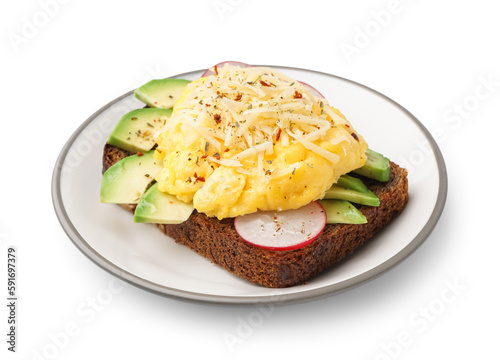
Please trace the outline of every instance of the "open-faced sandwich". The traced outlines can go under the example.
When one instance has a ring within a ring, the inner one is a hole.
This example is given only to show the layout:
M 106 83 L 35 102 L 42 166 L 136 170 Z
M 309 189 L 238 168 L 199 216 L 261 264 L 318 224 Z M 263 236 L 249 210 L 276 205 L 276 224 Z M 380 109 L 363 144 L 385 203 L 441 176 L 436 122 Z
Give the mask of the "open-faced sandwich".
M 317 90 L 274 69 L 230 62 L 215 65 L 195 81 L 175 79 L 152 80 L 135 91 L 134 96 L 144 102 L 146 107 L 129 112 L 120 119 L 104 148 L 101 202 L 119 204 L 134 213 L 134 221 L 154 223 L 162 232 L 238 276 L 266 287 L 286 287 L 305 283 L 325 269 L 350 254 L 400 213 L 408 200 L 407 171 L 371 149 L 364 139 L 339 110 L 333 108 Z

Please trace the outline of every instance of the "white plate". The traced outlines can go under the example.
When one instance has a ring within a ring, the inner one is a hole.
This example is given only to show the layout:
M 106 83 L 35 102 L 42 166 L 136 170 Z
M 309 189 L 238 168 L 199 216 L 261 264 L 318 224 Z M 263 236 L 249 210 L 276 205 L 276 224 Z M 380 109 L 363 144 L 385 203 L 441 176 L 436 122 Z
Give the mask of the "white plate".
M 305 285 L 281 289 L 270 289 L 255 285 L 233 275 L 162 234 L 153 225 L 133 223 L 131 214 L 117 206 L 99 202 L 103 147 L 111 131 L 121 116 L 130 110 L 144 106 L 130 92 L 111 102 L 99 110 L 77 129 L 63 148 L 54 169 L 52 191 L 55 210 L 64 229 L 76 246 L 95 263 L 120 278 L 142 288 L 161 294 L 185 299 L 209 302 L 238 304 L 297 301 L 302 301 L 343 291 L 370 279 L 393 267 L 416 249 L 432 231 L 444 207 L 447 190 L 447 180 L 444 162 L 437 145 L 423 125 L 405 109 L 384 95 L 357 83 L 331 75 L 302 69 L 276 67 L 290 76 L 313 85 L 327 97 L 332 105 L 340 109 L 365 138 L 370 147 L 409 169 L 409 182 L 410 200 L 404 212 L 372 239 L 346 260 L 325 271 Z M 202 70 L 175 76 L 178 78 L 195 79 L 202 75 Z

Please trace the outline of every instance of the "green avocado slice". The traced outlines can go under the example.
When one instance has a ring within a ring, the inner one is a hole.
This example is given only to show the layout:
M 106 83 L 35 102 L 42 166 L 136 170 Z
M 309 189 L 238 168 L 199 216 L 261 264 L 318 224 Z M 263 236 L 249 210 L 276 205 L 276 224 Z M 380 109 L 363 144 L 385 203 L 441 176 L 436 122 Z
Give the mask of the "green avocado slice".
M 194 210 L 192 204 L 188 204 L 183 202 L 172 195 L 162 192 L 158 188 L 158 183 L 156 183 L 151 186 L 141 198 L 134 212 L 134 222 L 139 223 L 173 224 L 178 224 L 186 221 Z
M 325 211 L 327 218 L 327 224 L 343 223 L 346 224 L 362 224 L 367 223 L 366 217 L 353 205 L 347 201 L 343 200 L 330 199 L 328 200 L 319 200 L 319 202 L 323 207 Z
M 364 192 L 360 192 L 337 185 L 333 185 L 329 190 L 327 190 L 323 199 L 336 199 L 350 201 L 361 205 L 374 206 L 380 206 L 380 201 L 376 195 L 368 189 Z
M 163 168 L 161 160 L 156 160 L 153 156 L 154 150 L 145 153 L 141 156 L 137 155 L 131 155 L 117 162 L 107 169 L 103 176 L 101 183 L 100 196 L 101 203 L 127 204 L 136 204 L 149 185 Z
M 353 190 L 360 192 L 364 192 L 368 191 L 368 189 L 361 179 L 345 174 L 344 174 L 337 180 L 336 185 L 337 185 Z
M 123 116 L 119 121 L 110 135 L 108 143 L 117 147 L 134 153 L 148 151 L 152 149 L 155 144 L 155 140 L 154 136 L 156 131 L 164 126 L 172 114 L 172 109 L 143 108 L 131 111 Z
M 373 179 L 383 182 L 387 182 L 390 178 L 391 173 L 389 159 L 385 157 L 381 154 L 370 149 L 366 150 L 366 161 L 365 165 L 353 171 L 355 173 Z
M 175 102 L 179 99 L 188 83 L 190 83 L 190 80 L 167 78 L 165 79 L 156 79 L 152 80 L 135 90 L 134 95 L 137 99 L 141 101 L 150 107 L 168 109 L 172 108 Z

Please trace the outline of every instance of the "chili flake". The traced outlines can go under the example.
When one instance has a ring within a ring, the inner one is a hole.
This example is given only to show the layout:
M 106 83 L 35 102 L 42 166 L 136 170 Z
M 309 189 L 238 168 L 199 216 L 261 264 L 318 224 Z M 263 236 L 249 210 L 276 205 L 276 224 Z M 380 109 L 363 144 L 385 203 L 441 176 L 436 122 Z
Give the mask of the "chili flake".
M 194 173 L 194 177 L 196 181 L 205 182 L 205 177 L 198 176 L 196 172 Z

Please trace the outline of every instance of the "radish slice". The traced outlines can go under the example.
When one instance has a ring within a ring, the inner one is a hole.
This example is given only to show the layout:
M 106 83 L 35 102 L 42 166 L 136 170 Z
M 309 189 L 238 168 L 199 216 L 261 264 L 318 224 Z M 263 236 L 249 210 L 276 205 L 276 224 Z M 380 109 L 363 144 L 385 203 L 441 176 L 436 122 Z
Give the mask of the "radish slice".
M 235 228 L 239 235 L 246 241 L 258 247 L 271 250 L 292 250 L 301 248 L 311 243 L 319 236 L 326 225 L 326 214 L 324 209 L 318 202 L 314 201 L 298 209 L 278 212 L 272 211 L 258 212 L 236 217 L 234 221 Z
M 242 68 L 253 67 L 253 65 L 250 65 L 245 63 L 233 61 L 226 61 L 217 64 L 208 69 L 203 73 L 201 77 L 204 77 L 209 76 L 214 74 L 216 73 L 212 70 L 215 66 L 219 67 L 223 67 L 226 63 L 227 64 L 234 66 L 238 66 Z M 312 94 L 313 95 L 320 98 L 325 98 L 319 91 L 310 85 L 304 82 L 300 81 L 297 81 L 306 87 Z
M 316 89 L 310 85 L 301 81 L 298 82 L 300 83 L 306 87 L 311 93 L 313 95 L 317 97 L 325 99 L 325 97 Z
M 220 67 L 225 66 L 223 65 L 228 64 L 234 66 L 238 66 L 242 68 L 251 67 L 253 66 L 251 65 L 240 62 L 230 61 L 226 61 L 217 64 L 214 66 L 208 69 L 203 73 L 202 77 L 210 76 L 216 73 L 212 70 L 215 66 Z

